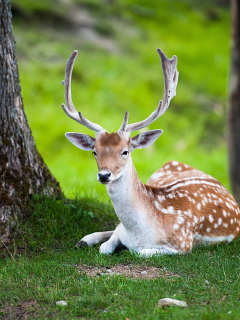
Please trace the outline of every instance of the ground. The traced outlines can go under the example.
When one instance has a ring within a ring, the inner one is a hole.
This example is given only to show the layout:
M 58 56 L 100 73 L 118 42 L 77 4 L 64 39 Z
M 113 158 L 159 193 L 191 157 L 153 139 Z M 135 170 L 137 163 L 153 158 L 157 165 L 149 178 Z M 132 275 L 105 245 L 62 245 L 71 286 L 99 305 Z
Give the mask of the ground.
M 84 272 L 89 277 L 113 275 L 122 275 L 130 278 L 141 279 L 154 279 L 158 277 L 164 277 L 162 276 L 168 277 L 177 276 L 179 275 L 172 273 L 174 272 L 169 271 L 165 268 L 159 267 L 153 267 L 145 265 L 139 266 L 133 266 L 130 264 L 126 265 L 120 264 L 110 267 L 106 267 L 90 266 L 84 264 L 77 267 L 80 273 Z

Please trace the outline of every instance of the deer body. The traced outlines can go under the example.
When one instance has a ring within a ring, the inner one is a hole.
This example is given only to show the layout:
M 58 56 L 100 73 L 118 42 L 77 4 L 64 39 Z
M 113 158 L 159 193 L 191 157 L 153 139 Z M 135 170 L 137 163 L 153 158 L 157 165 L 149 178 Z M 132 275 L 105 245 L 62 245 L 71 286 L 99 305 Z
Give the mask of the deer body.
M 98 166 L 98 179 L 101 183 L 105 184 L 116 213 L 121 222 L 114 231 L 96 232 L 86 236 L 79 241 L 78 246 L 86 245 L 91 246 L 103 242 L 100 247 L 100 253 L 110 254 L 121 244 L 133 251 L 145 256 L 156 254 L 168 254 L 189 252 L 195 243 L 214 243 L 224 241 L 230 242 L 238 236 L 240 231 L 240 211 L 233 197 L 216 179 L 196 169 L 176 161 L 170 161 L 152 175 L 145 186 L 139 179 L 132 161 L 131 153 L 134 149 L 146 147 L 155 141 L 161 134 L 163 130 L 154 130 L 143 133 L 131 138 L 130 133 L 148 125 L 165 112 L 171 99 L 175 94 L 178 75 L 176 68 L 176 57 L 168 60 L 159 48 L 164 75 L 165 83 L 164 99 L 159 104 L 157 109 L 145 120 L 135 124 L 127 125 L 128 113 L 126 112 L 120 129 L 115 133 L 110 134 L 100 126 L 91 122 L 78 113 L 73 106 L 71 99 L 70 83 L 73 64 L 77 54 L 75 50 L 67 62 L 66 77 L 64 82 L 67 107 L 63 106 L 64 111 L 72 118 L 96 132 L 96 139 L 84 134 L 76 133 L 67 133 L 66 137 L 75 145 L 81 149 L 93 152 Z

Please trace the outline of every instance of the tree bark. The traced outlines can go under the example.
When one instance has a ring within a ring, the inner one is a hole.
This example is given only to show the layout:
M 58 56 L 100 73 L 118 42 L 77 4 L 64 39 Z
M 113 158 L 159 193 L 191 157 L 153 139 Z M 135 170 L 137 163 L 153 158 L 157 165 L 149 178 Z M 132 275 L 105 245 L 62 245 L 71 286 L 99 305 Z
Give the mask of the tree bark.
M 29 209 L 29 201 L 32 195 L 37 194 L 46 194 L 58 196 L 62 196 L 59 184 L 51 174 L 37 150 L 24 112 L 23 107 L 17 62 L 15 54 L 15 43 L 12 28 L 12 22 L 10 0 L 0 0 L 0 238 L 3 243 L 8 243 L 12 227 L 16 222 L 19 215 L 23 215 L 27 213 Z
M 231 0 L 232 24 L 232 37 L 231 60 L 230 83 L 229 115 L 228 116 L 228 135 L 229 157 L 230 176 L 232 188 L 235 198 L 240 206 L 240 0 Z

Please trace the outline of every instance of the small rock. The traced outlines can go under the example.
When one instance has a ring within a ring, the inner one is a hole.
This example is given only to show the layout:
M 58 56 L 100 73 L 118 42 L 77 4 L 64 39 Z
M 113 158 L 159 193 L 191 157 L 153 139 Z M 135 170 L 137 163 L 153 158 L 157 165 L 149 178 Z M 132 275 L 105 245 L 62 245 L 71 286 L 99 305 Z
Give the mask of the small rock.
M 65 306 L 69 304 L 67 302 L 62 300 L 63 301 L 58 301 L 57 300 L 56 305 Z
M 147 274 L 147 271 L 142 271 L 141 274 L 143 275 Z
M 158 307 L 162 307 L 166 306 L 167 307 L 174 306 L 187 307 L 187 303 L 183 301 L 176 300 L 176 299 L 167 298 L 163 298 L 158 301 Z
M 111 273 L 112 273 L 114 272 L 110 269 L 106 269 L 106 272 Z

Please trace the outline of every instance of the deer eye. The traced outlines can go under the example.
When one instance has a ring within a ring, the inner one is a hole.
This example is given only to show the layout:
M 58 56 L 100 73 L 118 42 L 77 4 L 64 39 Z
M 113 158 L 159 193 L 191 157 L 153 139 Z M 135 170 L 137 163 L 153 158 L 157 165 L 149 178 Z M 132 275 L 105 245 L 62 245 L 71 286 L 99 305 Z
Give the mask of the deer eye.
M 92 153 L 94 156 L 97 156 L 97 154 L 94 150 Z
M 127 150 L 123 152 L 122 155 L 123 156 L 127 156 L 129 152 Z

